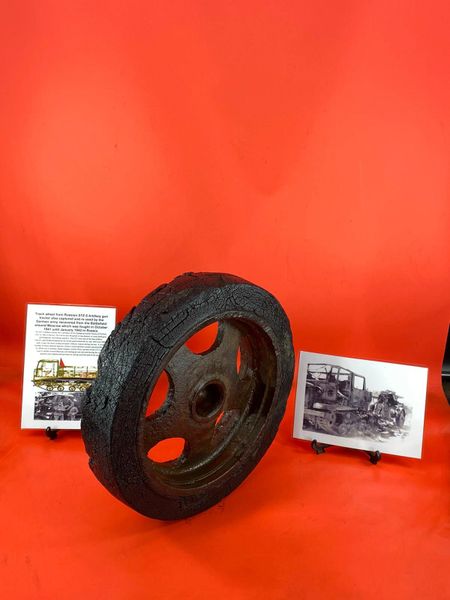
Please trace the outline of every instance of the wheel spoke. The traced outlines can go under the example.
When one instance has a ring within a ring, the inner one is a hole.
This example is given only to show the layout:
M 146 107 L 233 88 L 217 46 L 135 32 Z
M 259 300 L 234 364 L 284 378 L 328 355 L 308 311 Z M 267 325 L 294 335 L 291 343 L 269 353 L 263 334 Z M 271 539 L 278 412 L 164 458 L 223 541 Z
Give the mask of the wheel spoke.
M 248 403 L 257 388 L 257 383 L 253 375 L 250 371 L 243 379 L 236 377 L 236 381 L 231 390 L 226 403 L 226 410 L 232 410 L 236 409 L 242 411 Z
M 167 438 L 178 437 L 184 437 L 184 427 L 179 415 L 179 411 L 175 410 L 174 403 L 166 407 L 162 408 L 151 415 L 145 418 L 142 437 L 143 451 L 147 454 L 149 450 L 159 442 Z
M 242 335 L 240 330 L 236 326 L 231 323 L 223 320 L 219 325 L 217 340 L 212 349 L 200 356 L 207 362 L 212 370 L 217 370 L 227 376 L 231 382 L 237 381 L 237 355 L 241 340 Z
M 190 462 L 194 462 L 198 463 L 202 462 L 202 459 L 207 459 L 211 452 L 213 446 L 212 442 L 215 429 L 214 422 L 200 426 L 192 427 L 187 435 L 188 448 L 187 455 L 187 460 Z
M 185 388 L 186 380 L 189 375 L 192 371 L 197 369 L 201 360 L 201 356 L 194 353 L 185 345 L 183 345 L 175 352 L 165 369 L 169 376 L 176 391 L 177 387 L 180 392 Z
M 184 433 L 187 413 L 188 409 L 184 400 L 186 396 L 186 381 L 185 374 L 191 366 L 194 356 L 186 346 L 182 346 L 176 352 L 165 369 L 169 379 L 169 390 L 166 398 L 162 406 L 153 413 L 145 418 L 143 425 L 142 442 L 144 452 L 146 453 L 155 445 L 159 442 L 167 438 L 176 437 L 184 437 Z

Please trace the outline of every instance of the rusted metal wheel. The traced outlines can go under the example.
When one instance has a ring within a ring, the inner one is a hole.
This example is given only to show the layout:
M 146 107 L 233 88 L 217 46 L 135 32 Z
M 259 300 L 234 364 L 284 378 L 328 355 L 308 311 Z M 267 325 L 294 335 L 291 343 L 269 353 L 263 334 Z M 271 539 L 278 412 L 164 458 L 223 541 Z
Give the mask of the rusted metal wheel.
M 277 300 L 263 289 L 232 275 L 200 273 L 183 275 L 148 295 L 114 330 L 100 354 L 98 377 L 86 394 L 82 409 L 82 432 L 93 472 L 112 494 L 142 514 L 159 519 L 175 519 L 190 516 L 212 506 L 239 485 L 257 464 L 273 440 L 284 412 L 292 381 L 294 358 L 289 320 Z M 192 352 L 186 344 L 193 334 L 214 322 L 218 323 L 217 337 L 209 349 L 199 354 Z M 161 462 L 152 459 L 152 449 L 169 438 L 181 440 L 183 444 L 178 457 Z M 167 374 L 169 387 L 162 405 L 152 412 L 149 398 L 163 372 Z

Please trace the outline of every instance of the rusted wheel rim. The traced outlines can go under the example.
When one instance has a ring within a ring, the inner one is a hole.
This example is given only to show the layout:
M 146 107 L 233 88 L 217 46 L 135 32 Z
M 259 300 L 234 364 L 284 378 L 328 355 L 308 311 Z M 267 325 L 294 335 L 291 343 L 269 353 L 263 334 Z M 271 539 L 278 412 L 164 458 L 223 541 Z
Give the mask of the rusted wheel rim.
M 263 428 L 273 400 L 277 375 L 277 359 L 270 339 L 261 327 L 244 319 L 230 318 L 219 321 L 217 338 L 209 350 L 200 354 L 193 353 L 184 342 L 177 347 L 161 370 L 165 370 L 169 380 L 169 390 L 163 405 L 153 413 L 146 417 L 147 402 L 143 405 L 138 436 L 138 446 L 144 470 L 155 486 L 166 495 L 181 495 L 199 492 L 199 488 L 211 485 L 225 476 L 238 462 L 243 451 L 256 442 Z M 155 462 L 148 457 L 149 450 L 164 439 L 177 437 L 185 440 L 183 452 L 174 460 L 161 463 Z M 238 350 L 240 354 L 240 366 L 236 365 Z M 200 329 L 209 323 L 204 323 Z

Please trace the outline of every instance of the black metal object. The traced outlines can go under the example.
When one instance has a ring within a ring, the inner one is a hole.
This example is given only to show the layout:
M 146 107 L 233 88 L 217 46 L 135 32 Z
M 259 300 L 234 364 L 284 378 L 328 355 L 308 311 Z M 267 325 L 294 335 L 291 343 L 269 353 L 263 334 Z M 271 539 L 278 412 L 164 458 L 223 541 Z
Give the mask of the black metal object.
M 369 456 L 369 459 L 372 464 L 376 465 L 381 459 L 381 454 L 378 450 L 376 451 L 366 451 Z
M 444 392 L 450 405 L 450 327 L 449 327 L 443 361 L 442 370 L 442 383 Z
M 314 439 L 311 444 L 312 449 L 313 449 L 316 454 L 323 454 L 328 447 L 330 447 L 330 444 L 325 444 L 321 443 Z
M 321 454 L 325 453 L 326 449 L 332 446 L 332 444 L 327 444 L 321 443 L 314 439 L 311 443 L 312 448 L 316 454 Z M 378 451 L 373 451 L 361 450 L 369 456 L 369 460 L 372 464 L 376 465 L 381 459 L 382 454 Z
M 57 439 L 59 430 L 53 429 L 51 427 L 47 427 L 45 430 L 45 435 L 51 440 L 55 440 Z
M 100 354 L 98 378 L 88 391 L 82 409 L 82 432 L 92 469 L 97 477 L 114 495 L 142 514 L 161 519 L 175 519 L 189 516 L 212 506 L 239 485 L 257 464 L 273 440 L 284 411 L 293 376 L 294 358 L 289 321 L 277 300 L 263 289 L 232 275 L 208 273 L 190 274 L 179 277 L 147 296 L 116 328 Z M 185 343 L 195 332 L 214 322 L 218 322 L 218 337 L 208 351 L 195 355 Z M 185 448 L 175 460 L 157 462 L 149 458 L 149 453 L 158 443 L 173 438 L 183 438 Z M 167 373 L 170 386 L 165 402 L 154 412 L 148 415 L 148 398 L 163 370 Z

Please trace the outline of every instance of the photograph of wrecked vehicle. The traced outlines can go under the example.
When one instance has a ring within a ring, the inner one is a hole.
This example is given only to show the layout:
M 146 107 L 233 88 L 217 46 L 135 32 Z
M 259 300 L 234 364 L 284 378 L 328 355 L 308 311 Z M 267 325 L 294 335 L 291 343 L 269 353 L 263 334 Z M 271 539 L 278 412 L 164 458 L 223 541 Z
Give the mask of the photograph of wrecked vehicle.
M 391 390 L 369 391 L 365 377 L 341 366 L 323 363 L 309 363 L 307 367 L 303 424 L 304 430 L 321 432 L 337 436 L 356 437 L 378 440 L 408 435 L 411 410 L 397 393 Z

